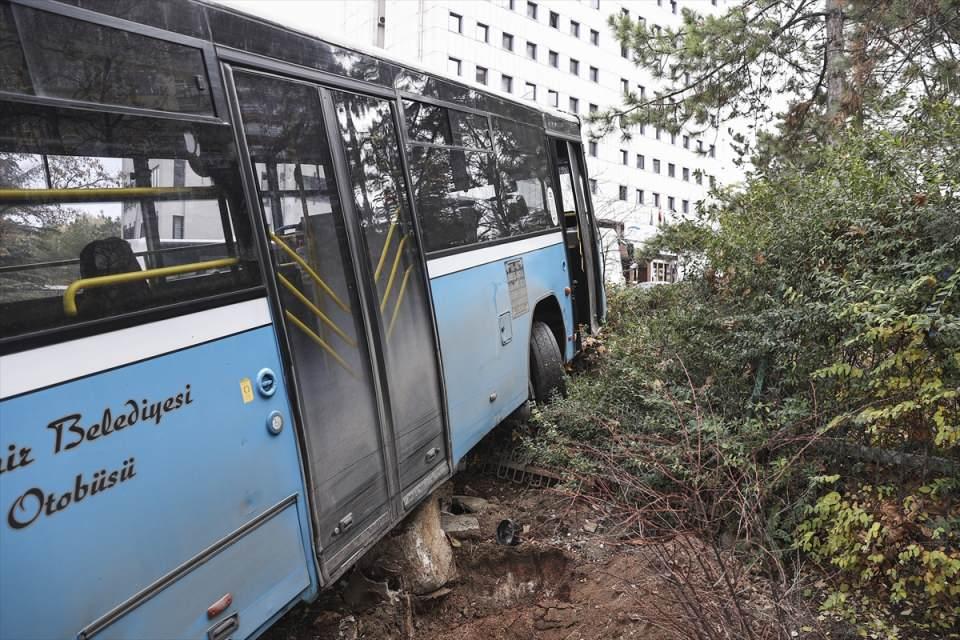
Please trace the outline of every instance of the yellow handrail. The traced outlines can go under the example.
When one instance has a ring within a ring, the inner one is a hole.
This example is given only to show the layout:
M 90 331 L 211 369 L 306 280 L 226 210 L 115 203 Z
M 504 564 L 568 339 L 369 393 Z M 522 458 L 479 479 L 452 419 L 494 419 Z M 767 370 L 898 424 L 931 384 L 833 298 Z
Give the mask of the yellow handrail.
M 395 278 L 397 270 L 403 251 L 404 245 L 409 237 L 409 233 L 401 238 L 393 263 L 380 306 L 381 313 L 383 312 L 386 306 Z
M 121 200 L 149 198 L 187 196 L 213 199 L 219 197 L 220 191 L 215 187 L 130 187 L 126 188 L 76 188 L 54 189 L 0 189 L 0 204 L 26 204 L 42 201 L 68 202 L 94 200 Z
M 311 301 L 294 285 L 283 275 L 278 273 L 277 277 L 281 284 L 293 295 L 328 326 L 349 345 L 356 348 L 356 342 L 345 333 Z
M 378 281 L 384 265 L 386 257 L 392 238 L 396 226 L 397 226 L 399 215 L 392 220 L 387 234 L 375 272 L 374 277 L 375 282 Z
M 405 271 L 398 294 L 398 295 L 390 322 L 387 331 L 387 340 L 389 340 L 396 322 L 407 284 L 412 267 L 411 264 Z
M 150 278 L 167 276 L 233 266 L 238 264 L 239 260 L 234 257 L 144 270 L 120 273 L 75 280 L 68 287 L 64 295 L 63 307 L 67 316 L 76 316 L 78 312 L 76 304 L 76 295 L 81 290 L 108 286 L 150 279 Z
M 333 300 L 342 310 L 349 313 L 350 309 L 323 280 L 307 263 L 304 259 L 285 243 L 274 233 L 270 232 L 271 239 L 313 279 Z
M 304 323 L 288 310 L 285 310 L 285 316 L 291 323 L 302 331 L 317 344 L 326 351 L 352 376 L 356 379 L 356 375 L 346 362 L 342 359 L 332 347 Z

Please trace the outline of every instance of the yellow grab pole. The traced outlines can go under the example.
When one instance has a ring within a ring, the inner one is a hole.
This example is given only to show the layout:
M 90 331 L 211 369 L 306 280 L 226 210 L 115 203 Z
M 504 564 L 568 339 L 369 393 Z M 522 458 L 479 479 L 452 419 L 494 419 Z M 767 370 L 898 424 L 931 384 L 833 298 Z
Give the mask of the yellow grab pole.
M 398 216 L 393 219 L 390 225 L 382 251 L 377 265 L 375 270 L 374 279 L 376 283 L 380 276 L 392 238 L 394 232 L 397 225 L 399 216 Z
M 356 342 L 340 329 L 338 325 L 327 316 L 294 285 L 286 278 L 286 277 L 278 273 L 277 278 L 283 286 L 311 311 L 326 324 L 349 345 L 356 348 Z
M 161 277 L 234 266 L 240 262 L 237 258 L 225 258 L 214 260 L 143 270 L 79 279 L 72 282 L 64 293 L 63 303 L 65 314 L 72 317 L 77 315 L 76 295 L 80 290 L 96 288 L 150 279 L 156 277 Z
M 313 279 L 334 301 L 342 310 L 349 313 L 350 309 L 323 280 L 307 263 L 304 259 L 272 232 L 270 234 L 271 239 Z
M 409 237 L 409 233 L 401 238 L 387 283 L 380 306 L 381 313 L 383 312 L 386 306 L 387 301 L 389 297 L 403 251 L 404 245 Z
M 346 362 L 342 359 L 332 347 L 311 329 L 288 310 L 285 310 L 285 315 L 287 319 L 333 357 L 351 376 L 356 377 L 356 375 Z
M 389 340 L 396 322 L 407 284 L 412 267 L 411 264 L 405 271 L 398 294 L 398 296 L 388 328 L 387 333 L 387 340 Z

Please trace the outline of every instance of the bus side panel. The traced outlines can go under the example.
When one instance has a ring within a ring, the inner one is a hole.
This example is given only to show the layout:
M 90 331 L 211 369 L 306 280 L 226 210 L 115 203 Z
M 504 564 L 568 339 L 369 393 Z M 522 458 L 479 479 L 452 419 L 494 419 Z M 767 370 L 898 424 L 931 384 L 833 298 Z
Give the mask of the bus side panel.
M 120 604 L 154 586 L 156 591 L 138 599 L 126 613 L 100 630 L 88 629 L 96 637 L 205 637 L 208 627 L 238 612 L 237 639 L 254 634 L 275 612 L 300 596 L 313 594 L 316 580 L 309 552 L 308 517 L 294 431 L 273 329 L 269 324 L 0 402 L 0 447 L 17 451 L 13 469 L 5 461 L 0 482 L 0 638 L 72 638 Z M 122 350 L 127 340 L 149 340 L 165 329 L 164 321 L 93 337 L 98 348 Z M 33 367 L 57 367 L 56 355 L 69 355 L 71 342 L 41 350 Z M 222 614 L 208 619 L 207 608 L 229 593 L 234 603 Z M 274 372 L 274 393 L 261 393 L 257 374 L 267 368 Z M 282 417 L 283 427 L 277 436 L 268 431 L 267 420 L 274 411 Z M 196 322 L 217 322 L 217 315 L 195 314 Z M 1 375 L 16 375 L 7 361 Z
M 562 292 L 569 284 L 565 252 L 562 242 L 559 238 L 557 244 L 521 254 L 524 269 L 528 306 L 525 312 L 513 316 L 510 302 L 505 264 L 517 257 L 498 260 L 431 279 L 449 408 L 454 462 L 459 461 L 495 426 L 526 401 L 528 396 L 529 342 L 534 310 L 537 302 L 552 295 L 559 301 L 567 336 L 573 332 L 571 300 Z M 512 338 L 505 346 L 501 341 L 500 315 L 511 311 Z M 567 340 L 565 360 L 573 357 L 573 343 Z

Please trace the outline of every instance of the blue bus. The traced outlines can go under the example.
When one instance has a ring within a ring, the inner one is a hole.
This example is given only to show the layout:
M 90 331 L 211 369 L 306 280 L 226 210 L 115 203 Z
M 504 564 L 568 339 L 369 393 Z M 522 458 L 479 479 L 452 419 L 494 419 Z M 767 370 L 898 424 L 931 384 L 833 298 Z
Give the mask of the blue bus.
M 565 364 L 603 320 L 605 308 L 598 240 L 577 119 L 518 102 L 235 12 L 194 1 L 0 0 L 0 638 L 254 638 L 297 602 L 315 597 L 445 480 L 480 438 L 511 413 L 562 390 Z

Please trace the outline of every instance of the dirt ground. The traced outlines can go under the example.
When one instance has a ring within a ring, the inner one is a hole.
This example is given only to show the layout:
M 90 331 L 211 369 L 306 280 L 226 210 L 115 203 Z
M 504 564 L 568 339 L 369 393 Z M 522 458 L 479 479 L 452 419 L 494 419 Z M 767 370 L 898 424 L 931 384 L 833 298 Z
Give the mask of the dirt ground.
M 636 638 L 663 640 L 675 637 L 655 622 L 668 614 L 656 597 L 662 585 L 656 557 L 649 549 L 608 538 L 586 508 L 550 489 L 532 488 L 478 473 L 459 473 L 446 489 L 449 493 L 483 497 L 492 504 L 478 515 L 481 534 L 474 540 L 461 540 L 454 550 L 459 578 L 428 598 L 395 594 L 391 602 L 378 597 L 359 602 L 350 596 L 351 573 L 313 603 L 298 605 L 263 636 L 268 640 L 349 640 L 372 639 L 460 640 L 515 639 L 572 640 Z M 516 546 L 502 546 L 495 541 L 496 524 L 508 517 L 523 527 L 522 541 Z

